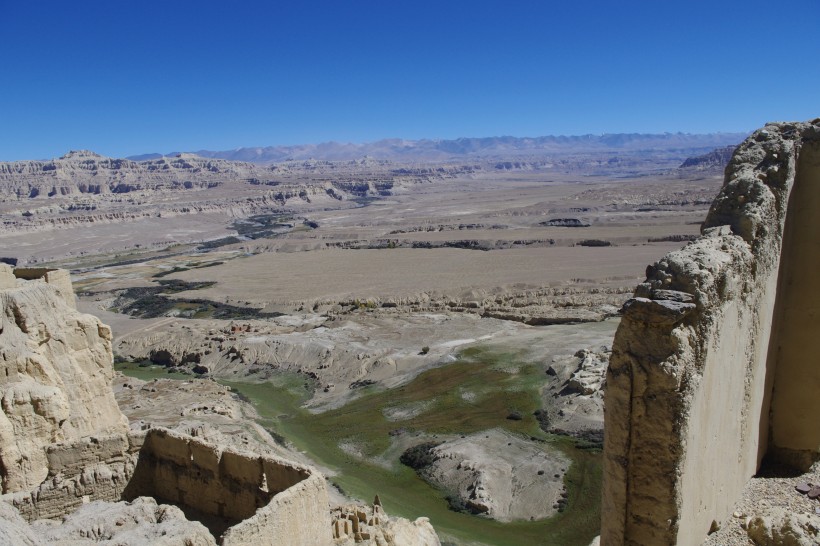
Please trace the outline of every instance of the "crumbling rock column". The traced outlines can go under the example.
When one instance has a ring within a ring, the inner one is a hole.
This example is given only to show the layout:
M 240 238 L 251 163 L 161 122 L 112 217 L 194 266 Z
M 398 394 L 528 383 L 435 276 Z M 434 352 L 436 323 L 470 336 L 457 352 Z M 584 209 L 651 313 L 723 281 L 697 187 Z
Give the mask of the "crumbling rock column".
M 42 276 L 31 276 L 32 280 L 12 280 L 6 265 L 0 271 L 0 398 L 0 481 L 3 493 L 29 490 L 44 481 L 50 471 L 46 448 L 52 444 L 73 442 L 87 436 L 126 435 L 128 422 L 118 408 L 110 385 L 114 374 L 110 329 L 93 316 L 77 312 L 67 272 L 60 270 L 42 270 Z
M 755 473 L 767 451 L 803 465 L 818 457 L 820 444 L 820 363 L 809 356 L 811 338 L 820 332 L 820 294 L 811 283 L 820 261 L 820 119 L 810 123 L 773 123 L 757 131 L 738 148 L 726 170 L 724 186 L 711 207 L 700 238 L 647 268 L 647 278 L 624 308 L 623 319 L 615 337 L 605 393 L 605 431 L 602 545 L 701 544 L 713 522 L 725 519 L 747 480 Z

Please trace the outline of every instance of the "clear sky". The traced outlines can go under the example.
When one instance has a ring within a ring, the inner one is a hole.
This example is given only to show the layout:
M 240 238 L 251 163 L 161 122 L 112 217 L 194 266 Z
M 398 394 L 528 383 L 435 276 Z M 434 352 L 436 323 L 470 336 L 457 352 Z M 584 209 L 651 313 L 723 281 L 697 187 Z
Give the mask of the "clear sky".
M 112 156 L 164 152 L 337 141 L 363 142 L 392 137 L 409 139 L 633 132 L 705 132 L 750 130 L 772 120 L 803 120 L 820 116 L 819 0 L 604 1 L 386 0 L 278 1 L 138 0 L 74 1 L 0 0 L 0 160 L 50 158 L 81 147 Z

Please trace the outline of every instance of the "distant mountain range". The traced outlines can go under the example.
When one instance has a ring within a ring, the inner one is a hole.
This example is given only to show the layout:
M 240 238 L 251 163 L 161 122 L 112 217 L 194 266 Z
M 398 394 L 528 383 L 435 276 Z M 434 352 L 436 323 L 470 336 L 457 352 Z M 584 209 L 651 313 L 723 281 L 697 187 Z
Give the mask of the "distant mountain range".
M 460 138 L 452 140 L 418 140 L 388 139 L 362 144 L 332 142 L 285 146 L 247 147 L 224 151 L 201 150 L 189 152 L 202 157 L 259 163 L 273 163 L 291 160 L 348 160 L 366 157 L 407 162 L 461 160 L 469 158 L 495 159 L 516 156 L 555 156 L 587 153 L 624 151 L 633 152 L 659 152 L 676 150 L 685 156 L 705 152 L 715 148 L 736 145 L 746 137 L 747 133 L 719 133 L 703 134 L 671 133 L 655 134 L 620 133 L 616 134 L 569 136 Z M 154 153 L 132 156 L 127 159 L 138 161 L 177 155 L 179 151 L 165 154 Z

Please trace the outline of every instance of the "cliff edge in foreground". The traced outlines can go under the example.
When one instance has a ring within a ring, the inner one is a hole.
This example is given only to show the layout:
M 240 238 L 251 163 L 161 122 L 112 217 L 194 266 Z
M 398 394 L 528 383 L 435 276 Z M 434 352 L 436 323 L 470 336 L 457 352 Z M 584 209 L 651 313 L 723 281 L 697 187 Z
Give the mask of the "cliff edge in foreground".
M 602 545 L 700 544 L 719 522 L 725 520 L 747 481 L 757 472 L 764 455 L 804 471 L 820 455 L 820 395 L 820 369 L 812 346 L 820 329 L 820 293 L 813 282 L 820 262 L 820 119 L 807 123 L 775 123 L 756 131 L 738 148 L 727 167 L 724 185 L 711 207 L 700 238 L 647 268 L 647 277 L 624 307 L 624 316 L 615 338 L 605 392 L 605 434 Z

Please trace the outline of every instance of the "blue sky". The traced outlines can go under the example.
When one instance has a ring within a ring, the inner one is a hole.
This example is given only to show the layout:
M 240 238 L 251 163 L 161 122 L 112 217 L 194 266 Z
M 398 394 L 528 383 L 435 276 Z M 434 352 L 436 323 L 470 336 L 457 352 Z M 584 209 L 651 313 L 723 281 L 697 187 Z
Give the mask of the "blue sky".
M 705 132 L 750 130 L 770 120 L 802 120 L 820 116 L 820 65 L 816 27 L 820 19 L 820 0 L 674 2 L 652 1 L 385 1 L 220 2 L 176 0 L 42 1 L 0 0 L 0 160 L 50 158 L 81 147 L 112 156 L 156 152 L 337 141 L 362 142 L 394 137 L 410 139 L 630 132 Z

